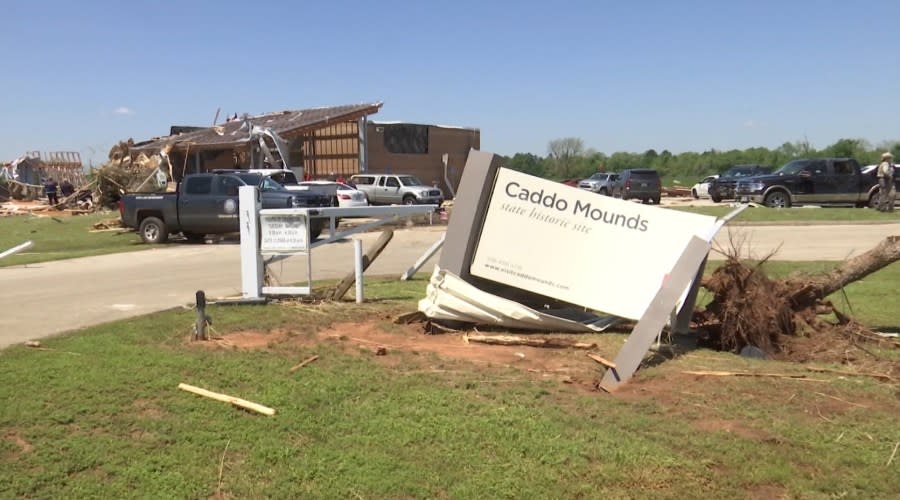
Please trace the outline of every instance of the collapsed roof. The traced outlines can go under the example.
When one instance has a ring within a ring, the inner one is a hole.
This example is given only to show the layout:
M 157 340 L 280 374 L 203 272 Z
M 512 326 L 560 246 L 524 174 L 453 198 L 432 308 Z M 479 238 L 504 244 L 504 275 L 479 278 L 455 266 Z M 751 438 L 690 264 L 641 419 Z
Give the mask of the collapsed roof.
M 378 112 L 383 103 L 377 102 L 297 110 L 290 110 L 240 118 L 215 126 L 168 136 L 136 144 L 129 149 L 133 153 L 143 153 L 151 154 L 164 149 L 171 152 L 237 148 L 248 145 L 251 137 L 250 132 L 254 125 L 273 129 L 277 134 L 286 139 L 290 139 L 333 124 L 355 120 Z

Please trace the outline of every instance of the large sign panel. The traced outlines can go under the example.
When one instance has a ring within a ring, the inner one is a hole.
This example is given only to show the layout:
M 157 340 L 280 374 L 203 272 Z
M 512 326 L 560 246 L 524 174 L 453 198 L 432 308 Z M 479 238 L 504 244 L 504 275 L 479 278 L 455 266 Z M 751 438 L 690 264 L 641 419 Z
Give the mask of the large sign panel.
M 694 235 L 708 240 L 716 221 L 714 217 L 671 210 L 603 196 L 501 167 L 498 173 L 470 272 L 474 275 L 606 313 L 633 319 L 640 318 Z
M 263 253 L 294 253 L 308 251 L 308 241 L 307 218 L 301 215 L 274 215 L 260 214 L 260 221 L 261 242 L 260 248 Z

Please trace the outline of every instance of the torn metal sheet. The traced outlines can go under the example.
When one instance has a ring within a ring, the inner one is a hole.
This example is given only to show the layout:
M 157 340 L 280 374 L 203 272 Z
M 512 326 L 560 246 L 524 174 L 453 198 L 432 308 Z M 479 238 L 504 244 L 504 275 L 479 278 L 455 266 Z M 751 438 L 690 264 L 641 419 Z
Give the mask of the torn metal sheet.
M 511 300 L 494 295 L 479 289 L 463 280 L 459 276 L 436 266 L 426 291 L 426 297 L 418 302 L 418 309 L 430 318 L 512 328 L 547 331 L 586 332 L 601 332 L 622 319 L 614 316 L 598 316 L 578 310 L 565 310 L 555 311 L 556 315 L 536 310 Z

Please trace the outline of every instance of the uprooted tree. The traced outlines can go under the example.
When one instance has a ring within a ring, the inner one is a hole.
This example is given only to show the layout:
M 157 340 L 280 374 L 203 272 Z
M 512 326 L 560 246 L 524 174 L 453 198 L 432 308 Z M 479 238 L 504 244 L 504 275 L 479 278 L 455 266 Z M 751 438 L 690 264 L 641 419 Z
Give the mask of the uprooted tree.
M 789 350 L 792 339 L 819 334 L 830 334 L 856 342 L 865 340 L 887 342 L 834 307 L 826 298 L 849 284 L 900 260 L 900 236 L 890 236 L 869 251 L 850 259 L 832 271 L 821 276 L 806 276 L 794 275 L 782 280 L 772 280 L 761 269 L 767 259 L 751 266 L 739 260 L 736 251 L 729 252 L 725 263 L 702 282 L 702 286 L 713 294 L 712 300 L 705 309 L 694 312 L 694 325 L 709 343 L 724 350 L 738 352 L 746 346 L 755 346 L 775 358 Z M 833 312 L 837 319 L 836 323 L 825 321 L 820 315 Z

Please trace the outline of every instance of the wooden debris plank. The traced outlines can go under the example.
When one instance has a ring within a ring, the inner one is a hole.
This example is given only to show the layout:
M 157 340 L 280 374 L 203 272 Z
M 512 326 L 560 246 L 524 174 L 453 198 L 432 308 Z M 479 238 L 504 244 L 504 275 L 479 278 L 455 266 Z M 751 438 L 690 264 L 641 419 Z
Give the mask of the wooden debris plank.
M 229 403 L 236 406 L 257 412 L 266 415 L 271 416 L 275 414 L 275 410 L 266 406 L 239 398 L 211 391 L 184 383 L 180 383 L 178 386 L 179 389 L 209 398 L 219 401 Z
M 607 367 L 608 368 L 616 368 L 616 364 L 612 361 L 606 359 L 598 355 L 590 353 L 587 353 L 587 356 L 598 363 Z
M 590 349 L 596 347 L 597 344 L 581 342 L 558 338 L 523 337 L 507 335 L 493 335 L 469 334 L 463 337 L 465 342 L 474 342 L 495 345 L 507 345 L 505 346 L 518 345 L 536 347 L 567 348 Z

